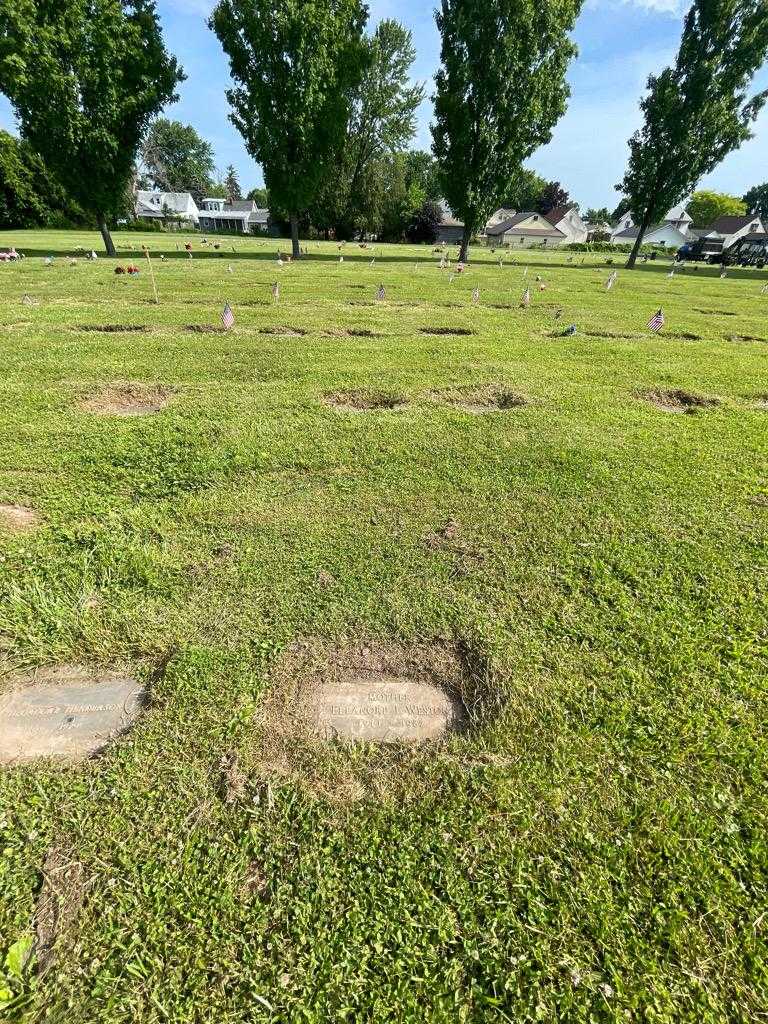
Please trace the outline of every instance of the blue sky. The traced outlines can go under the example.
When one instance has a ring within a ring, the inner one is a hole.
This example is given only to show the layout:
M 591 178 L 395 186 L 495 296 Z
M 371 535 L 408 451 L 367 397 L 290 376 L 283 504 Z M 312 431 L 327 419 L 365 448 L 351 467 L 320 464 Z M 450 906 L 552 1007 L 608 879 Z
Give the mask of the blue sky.
M 587 0 L 574 32 L 580 52 L 569 73 L 572 93 L 568 111 L 556 128 L 551 143 L 537 152 L 529 163 L 543 176 L 560 180 L 582 207 L 607 205 L 612 208 L 619 198 L 613 187 L 622 177 L 627 155 L 626 141 L 639 123 L 638 101 L 648 74 L 673 60 L 681 29 L 682 0 Z M 218 167 L 235 164 L 245 190 L 262 182 L 261 173 L 245 151 L 238 134 L 228 120 L 228 107 L 224 92 L 228 82 L 228 65 L 217 41 L 204 22 L 212 4 L 205 0 L 158 0 L 168 48 L 178 56 L 189 78 L 180 88 L 180 101 L 166 111 L 169 116 L 192 124 L 213 144 Z M 420 0 L 369 0 L 372 26 L 383 17 L 396 17 L 412 30 L 418 54 L 412 76 L 430 85 L 439 57 L 439 41 L 433 18 L 433 3 Z M 755 126 L 755 138 L 728 157 L 702 185 L 740 195 L 750 186 L 768 180 L 768 111 L 764 111 Z M 430 102 L 424 101 L 415 145 L 429 149 Z M 0 96 L 0 126 L 13 129 L 13 119 L 7 103 Z M 768 88 L 768 70 L 764 69 L 756 80 L 755 87 Z

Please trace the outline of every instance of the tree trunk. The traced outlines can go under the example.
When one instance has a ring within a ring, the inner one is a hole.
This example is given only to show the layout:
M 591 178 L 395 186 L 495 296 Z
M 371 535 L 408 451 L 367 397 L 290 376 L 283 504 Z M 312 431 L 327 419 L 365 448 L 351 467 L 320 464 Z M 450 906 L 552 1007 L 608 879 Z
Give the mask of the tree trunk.
M 292 247 L 292 259 L 298 259 L 301 257 L 301 252 L 299 244 L 299 222 L 297 213 L 290 213 L 290 220 Z
M 467 262 L 469 245 L 472 234 L 472 229 L 470 225 L 465 224 L 463 232 L 459 255 L 459 262 Z
M 108 227 L 105 218 L 102 214 L 97 214 L 97 220 L 98 226 L 102 236 L 106 251 L 107 256 L 112 257 L 116 257 L 117 253 Z
M 645 234 L 649 225 L 650 220 L 647 210 L 643 216 L 638 235 L 635 241 L 626 265 L 626 269 L 634 269 L 638 254 Z

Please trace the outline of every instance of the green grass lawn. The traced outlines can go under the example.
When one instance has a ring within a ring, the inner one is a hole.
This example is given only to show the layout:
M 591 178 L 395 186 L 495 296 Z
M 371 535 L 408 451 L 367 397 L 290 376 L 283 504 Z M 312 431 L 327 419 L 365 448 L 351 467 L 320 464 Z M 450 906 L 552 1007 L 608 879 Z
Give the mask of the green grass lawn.
M 98 244 L 94 233 L 4 233 L 28 258 L 0 268 L 0 503 L 26 505 L 41 517 L 36 530 L 0 532 L 0 672 L 69 663 L 126 667 L 149 684 L 150 705 L 131 733 L 82 764 L 35 763 L 0 770 L 0 956 L 40 930 L 40 900 L 55 898 L 50 940 L 16 973 L 7 965 L 11 1019 L 83 1022 L 323 1022 L 712 1022 L 763 1021 L 768 1003 L 768 878 L 766 681 L 768 674 L 768 408 L 768 272 L 690 267 L 670 279 L 666 260 L 623 272 L 609 293 L 605 258 L 516 252 L 501 269 L 487 249 L 474 249 L 470 272 L 450 282 L 430 248 L 373 246 L 373 252 L 310 242 L 307 260 L 277 268 L 278 240 L 221 240 L 220 255 L 194 241 L 194 259 L 176 250 L 184 235 L 115 236 L 142 273 L 119 278 L 110 259 L 69 265 L 65 254 Z M 374 650 L 451 652 L 465 661 L 469 730 L 419 747 L 328 744 L 292 729 L 285 696 L 301 679 L 299 655 L 364 643 Z M 96 415 L 87 405 L 128 385 L 169 402 L 154 416 Z M 720 401 L 676 415 L 650 399 L 676 391 Z M 227 299 L 237 320 L 229 333 L 189 331 L 189 325 L 216 325 Z M 160 302 L 155 305 L 141 243 L 150 245 Z M 500 395 L 522 396 L 524 403 L 467 412 Z M 656 337 L 644 325 L 660 305 L 668 322 Z M 82 329 L 102 325 L 145 327 L 130 333 Z M 347 409 L 371 398 L 399 405 Z M 531 284 L 531 308 L 518 308 L 526 282 Z M 455 328 L 471 334 L 424 334 L 422 329 Z

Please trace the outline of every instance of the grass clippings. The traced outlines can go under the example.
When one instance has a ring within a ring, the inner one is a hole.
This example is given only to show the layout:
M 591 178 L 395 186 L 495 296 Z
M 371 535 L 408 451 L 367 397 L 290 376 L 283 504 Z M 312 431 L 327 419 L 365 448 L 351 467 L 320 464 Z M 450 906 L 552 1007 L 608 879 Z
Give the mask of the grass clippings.
M 471 329 L 459 327 L 427 326 L 419 329 L 421 334 L 432 336 L 455 336 L 457 337 L 470 336 L 477 333 Z
M 149 331 L 148 325 L 120 324 L 95 324 L 93 325 L 80 325 L 79 330 L 86 332 L 109 333 L 107 334 L 118 333 L 145 333 Z

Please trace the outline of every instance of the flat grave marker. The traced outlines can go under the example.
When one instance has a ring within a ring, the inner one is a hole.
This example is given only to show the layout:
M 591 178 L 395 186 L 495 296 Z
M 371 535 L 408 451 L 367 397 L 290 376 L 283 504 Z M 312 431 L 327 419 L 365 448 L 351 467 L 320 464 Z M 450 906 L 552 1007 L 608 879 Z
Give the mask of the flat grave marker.
M 141 711 L 144 688 L 130 676 L 112 672 L 94 672 L 74 666 L 40 670 L 26 677 L 15 677 L 8 689 L 0 694 L 0 763 L 27 761 L 45 757 L 78 759 L 103 749 L 112 738 L 129 727 Z

